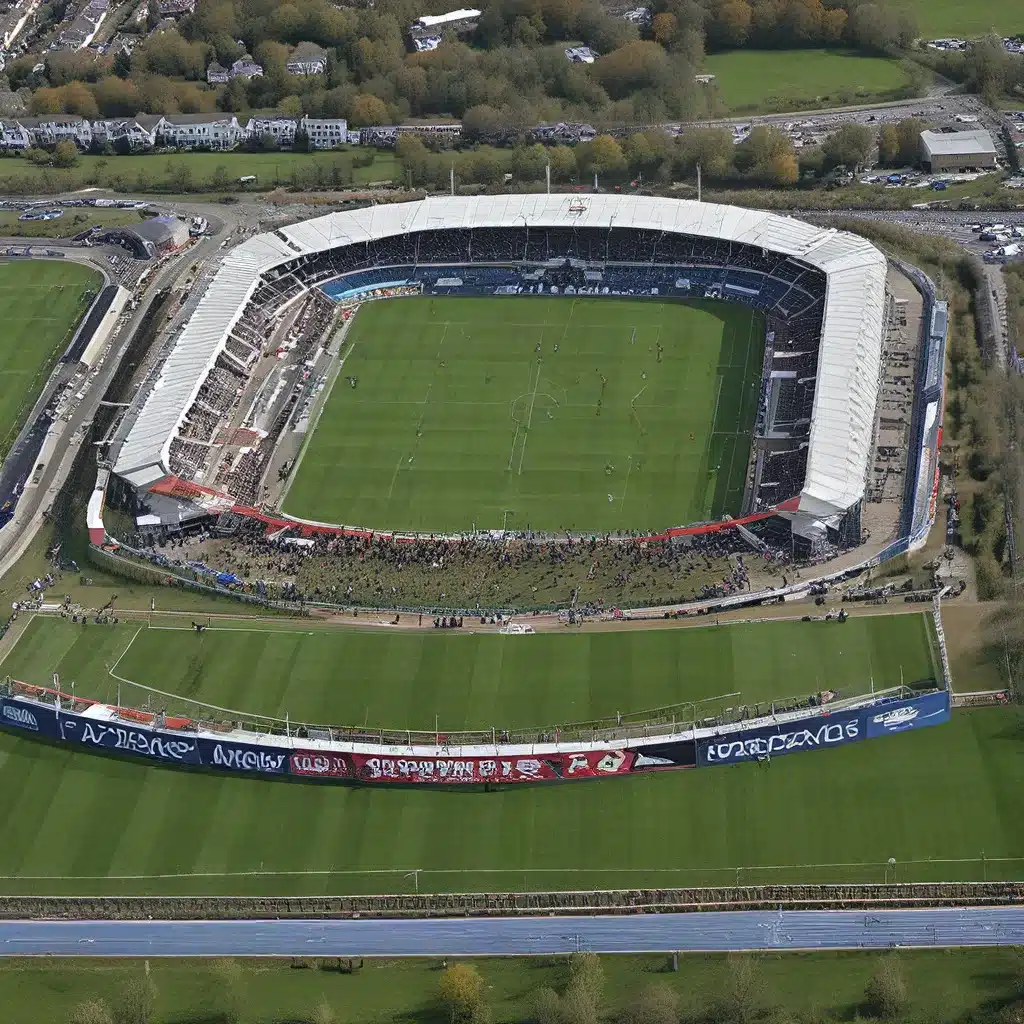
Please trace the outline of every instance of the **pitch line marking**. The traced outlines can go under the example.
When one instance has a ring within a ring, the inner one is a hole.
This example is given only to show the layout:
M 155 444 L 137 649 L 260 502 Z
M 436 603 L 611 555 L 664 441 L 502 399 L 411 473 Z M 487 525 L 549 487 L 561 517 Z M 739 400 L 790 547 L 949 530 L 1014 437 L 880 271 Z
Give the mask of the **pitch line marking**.
M 65 882 L 175 880 L 212 878 L 363 876 L 405 875 L 416 871 L 423 875 L 488 875 L 517 874 L 548 875 L 552 874 L 607 875 L 722 873 L 801 870 L 830 868 L 841 869 L 878 869 L 886 866 L 886 861 L 828 862 L 803 864 L 629 868 L 539 867 L 461 868 L 410 868 L 404 867 L 367 869 L 255 869 L 243 871 L 212 871 L 106 875 L 0 875 L 0 881 L 61 881 Z M 979 857 L 900 859 L 900 866 L 972 864 L 1021 863 L 1024 856 Z
M 531 397 L 531 401 L 530 408 L 524 434 L 524 440 L 521 453 L 517 475 L 521 476 L 529 432 L 532 424 L 532 420 L 542 367 L 542 359 L 537 359 L 537 376 Z
M 271 635 L 276 634 L 303 635 L 310 636 L 318 632 L 327 632 L 327 631 L 284 629 L 263 629 L 248 627 L 214 626 L 204 626 L 204 631 L 219 631 L 233 633 L 258 633 Z M 193 627 L 187 626 L 150 625 L 144 628 L 152 630 L 171 631 L 182 631 L 191 632 Z
M 146 627 L 145 625 L 139 627 L 121 654 L 109 670 L 109 675 L 119 681 L 135 685 L 132 680 L 129 680 L 116 674 L 115 670 L 120 663 L 127 654 L 137 638 Z

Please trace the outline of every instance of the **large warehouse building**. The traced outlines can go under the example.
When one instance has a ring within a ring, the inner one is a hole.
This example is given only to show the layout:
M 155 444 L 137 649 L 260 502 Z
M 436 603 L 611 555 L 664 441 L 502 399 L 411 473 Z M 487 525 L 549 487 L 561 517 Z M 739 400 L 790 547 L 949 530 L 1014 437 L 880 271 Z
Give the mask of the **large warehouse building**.
M 738 301 L 793 321 L 813 346 L 803 371 L 765 361 L 764 400 L 786 387 L 786 403 L 804 402 L 808 413 L 800 437 L 774 439 L 764 464 L 778 466 L 775 496 L 795 532 L 811 524 L 836 523 L 864 499 L 872 454 L 887 307 L 886 257 L 860 237 L 773 214 L 712 204 L 628 196 L 523 195 L 467 198 L 443 198 L 336 213 L 255 236 L 227 253 L 162 367 L 135 400 L 112 452 L 114 474 L 141 493 L 172 478 L 210 487 L 215 481 L 204 476 L 205 449 L 184 428 L 202 392 L 208 410 L 213 379 L 244 371 L 254 323 L 266 324 L 266 309 L 288 306 L 311 289 L 349 275 L 358 287 L 392 278 L 419 279 L 428 266 L 478 264 L 516 274 L 562 261 L 612 280 L 615 273 L 656 275 L 660 287 L 638 286 L 637 294 L 707 296 Z
M 945 132 L 927 130 L 921 133 L 922 152 L 921 157 L 924 168 L 934 174 L 997 169 L 998 164 L 995 145 L 990 133 L 984 130 Z

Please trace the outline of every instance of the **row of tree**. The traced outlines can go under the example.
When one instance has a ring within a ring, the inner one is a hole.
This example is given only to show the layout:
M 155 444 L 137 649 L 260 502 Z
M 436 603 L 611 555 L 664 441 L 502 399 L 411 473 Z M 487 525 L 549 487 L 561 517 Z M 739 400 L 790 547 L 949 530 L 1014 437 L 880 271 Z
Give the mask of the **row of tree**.
M 7 65 L 10 86 L 31 88 L 34 113 L 76 113 L 86 116 L 124 116 L 140 112 L 181 113 L 279 108 L 290 104 L 317 116 L 347 117 L 354 125 L 381 123 L 413 117 L 460 117 L 479 104 L 501 109 L 512 123 L 525 127 L 546 120 L 595 120 L 605 123 L 648 123 L 717 113 L 716 91 L 694 83 L 707 47 L 717 49 L 744 46 L 852 46 L 868 52 L 897 52 L 913 40 L 913 24 L 884 4 L 847 0 L 655 0 L 651 24 L 641 28 L 611 14 L 596 0 L 500 0 L 487 7 L 475 36 L 467 41 L 449 39 L 434 52 L 408 54 L 405 43 L 406 26 L 423 11 L 404 0 L 382 7 L 338 8 L 324 0 L 294 0 L 280 5 L 263 0 L 206 0 L 175 30 L 156 32 L 131 53 L 109 58 L 86 51 L 49 53 L 40 72 L 34 55 Z M 205 83 L 206 68 L 213 59 L 228 67 L 248 47 L 265 75 L 211 90 Z M 327 74 L 307 79 L 289 75 L 285 66 L 292 45 L 307 39 L 328 50 Z M 564 43 L 582 40 L 602 55 L 592 66 L 566 61 Z
M 406 185 L 446 187 L 452 168 L 459 184 L 496 185 L 511 176 L 511 182 L 526 184 L 543 181 L 549 164 L 554 183 L 588 183 L 595 173 L 604 185 L 640 180 L 656 185 L 694 180 L 698 164 L 708 183 L 790 186 L 802 180 L 812 182 L 839 169 L 852 173 L 873 163 L 876 155 L 882 165 L 905 167 L 918 163 L 923 122 L 912 118 L 875 130 L 870 126 L 853 123 L 842 125 L 819 145 L 796 149 L 790 137 L 776 128 L 756 126 L 743 141 L 735 145 L 730 130 L 713 128 L 688 130 L 675 137 L 661 131 L 635 133 L 620 139 L 605 134 L 575 146 L 546 146 L 523 141 L 507 149 L 482 144 L 456 153 L 433 153 L 418 136 L 402 135 L 396 149 Z M 494 127 L 489 116 L 471 118 L 468 133 L 479 132 L 482 138 Z

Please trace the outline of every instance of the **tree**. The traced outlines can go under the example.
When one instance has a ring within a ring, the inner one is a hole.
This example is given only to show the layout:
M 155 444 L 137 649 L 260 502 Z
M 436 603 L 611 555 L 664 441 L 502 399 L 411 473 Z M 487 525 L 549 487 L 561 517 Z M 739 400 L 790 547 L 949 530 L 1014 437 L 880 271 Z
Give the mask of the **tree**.
M 586 173 L 595 173 L 599 175 L 607 175 L 613 178 L 623 176 L 627 169 L 626 160 L 622 148 L 616 139 L 608 135 L 599 135 L 592 140 L 577 147 L 577 161 L 580 169 Z
M 531 1015 L 536 1024 L 563 1024 L 562 1006 L 560 998 L 554 990 L 548 987 L 544 987 L 533 993 Z
M 620 1024 L 679 1024 L 679 995 L 671 986 L 663 982 L 655 982 L 644 987 L 629 1005 L 623 1008 L 620 1014 Z
M 109 1008 L 102 1000 L 86 1000 L 73 1007 L 68 1019 L 69 1024 L 112 1024 L 112 1018 Z
M 750 34 L 753 17 L 753 8 L 744 0 L 727 0 L 717 8 L 707 27 L 709 44 L 717 48 L 731 48 L 742 47 L 747 41 Z
M 875 132 L 868 126 L 849 121 L 830 135 L 822 145 L 827 167 L 834 167 L 843 165 L 853 172 L 867 164 L 874 149 L 875 141 Z
M 909 118 L 899 122 L 896 127 L 899 143 L 896 162 L 901 166 L 914 166 L 920 161 L 921 142 L 920 135 L 927 127 L 924 122 L 916 118 Z
M 767 185 L 783 185 L 795 183 L 798 179 L 798 166 L 792 141 L 784 134 L 773 128 L 757 125 L 736 149 L 736 164 L 739 171 L 750 180 Z
M 554 146 L 547 149 L 548 162 L 550 163 L 552 179 L 558 182 L 570 182 L 578 175 L 578 166 L 576 154 L 573 148 L 566 146 Z
M 122 988 L 113 1011 L 114 1024 L 151 1024 L 156 992 L 154 985 L 148 976 L 137 976 L 129 979 Z
M 721 180 L 728 178 L 734 171 L 735 148 L 730 130 L 710 128 L 688 131 L 680 137 L 677 161 L 682 175 L 694 175 L 697 164 L 701 165 L 702 173 L 710 179 Z
M 482 104 L 471 107 L 464 112 L 462 120 L 462 135 L 469 141 L 497 142 L 503 140 L 508 134 L 510 130 L 507 115 L 503 112 L 486 104 Z
M 388 112 L 386 104 L 376 96 L 365 93 L 360 93 L 353 98 L 348 111 L 348 119 L 355 127 L 384 124 L 388 121 Z
M 898 159 L 900 148 L 900 139 L 898 130 L 895 125 L 886 123 L 880 127 L 878 139 L 879 161 L 884 166 L 894 165 Z
M 865 1001 L 871 1015 L 887 1019 L 893 1019 L 901 1015 L 907 1003 L 907 991 L 901 960 L 895 955 L 888 955 L 879 959 L 874 973 L 865 990 Z
M 28 147 L 23 153 L 23 157 L 29 160 L 29 162 L 36 166 L 46 166 L 50 164 L 51 160 L 51 154 L 46 150 L 39 147 Z
M 722 1014 L 733 1024 L 750 1024 L 754 1019 L 761 1008 L 763 1001 L 763 981 L 757 960 L 749 956 L 737 956 L 728 958 L 727 973 L 722 999 Z
M 675 38 L 678 31 L 678 18 L 671 12 L 660 12 L 653 17 L 651 27 L 652 39 L 667 49 Z
M 218 1018 L 222 1024 L 238 1024 L 245 1017 L 246 999 L 244 969 L 237 960 L 230 958 L 221 958 L 214 961 L 211 966 L 217 1001 Z
M 296 129 L 292 145 L 293 151 L 300 152 L 310 152 L 310 138 L 308 132 L 301 127 Z
M 314 1009 L 310 1018 L 310 1024 L 335 1024 L 337 1019 L 334 1011 L 330 1004 L 325 999 L 321 999 Z
M 511 172 L 516 180 L 522 182 L 542 181 L 545 177 L 545 170 L 548 159 L 548 154 L 543 145 L 538 143 L 528 146 L 519 146 L 512 151 L 511 166 Z
M 54 167 L 66 169 L 73 167 L 78 163 L 79 153 L 77 145 L 68 139 L 57 143 L 55 149 L 52 162 Z
M 440 1004 L 449 1017 L 451 1024 L 461 1021 L 473 1021 L 483 1003 L 483 980 L 473 965 L 466 963 L 455 963 L 442 970 L 438 988 L 438 996 Z

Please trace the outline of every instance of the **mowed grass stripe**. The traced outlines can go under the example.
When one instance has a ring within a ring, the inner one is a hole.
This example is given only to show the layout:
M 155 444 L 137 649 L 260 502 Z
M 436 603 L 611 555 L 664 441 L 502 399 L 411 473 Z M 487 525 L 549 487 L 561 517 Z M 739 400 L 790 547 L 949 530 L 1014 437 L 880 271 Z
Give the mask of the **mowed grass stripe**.
M 351 350 L 284 502 L 287 510 L 308 518 L 385 528 L 429 531 L 495 527 L 612 530 L 643 524 L 653 529 L 739 511 L 763 347 L 763 321 L 759 314 L 728 304 L 527 297 L 395 300 L 363 306 L 350 330 Z M 734 439 L 735 458 L 711 460 L 709 449 L 718 431 Z
M 26 260 L 0 263 L 0 322 L 5 326 L 0 340 L 0 374 L 8 379 L 9 386 L 0 388 L 0 459 L 6 455 L 42 385 L 87 308 L 88 300 L 99 288 L 102 279 L 94 270 L 69 261 Z
M 322 787 L 188 773 L 84 754 L 73 756 L 30 740 L 2 734 L 4 794 L 18 788 L 42 816 L 8 817 L 5 797 L 0 865 L 0 880 L 0 891 L 91 893 L 292 893 L 412 891 L 402 872 L 420 868 L 420 890 L 500 890 L 819 880 L 881 880 L 888 857 L 897 858 L 900 879 L 1024 878 L 1024 827 L 1018 809 L 1021 716 L 1016 710 L 994 709 L 957 714 L 950 725 L 829 750 L 775 758 L 769 767 L 753 765 L 486 793 Z M 73 791 L 106 796 L 70 805 Z M 16 840 L 26 832 L 33 838 L 21 851 Z
M 699 714 L 710 714 L 724 707 L 798 697 L 829 688 L 850 695 L 931 676 L 930 619 L 923 614 L 854 617 L 843 623 L 786 621 L 623 632 L 544 633 L 523 637 L 444 632 L 211 630 L 198 635 L 189 629 L 150 629 L 133 625 L 83 628 L 60 619 L 36 617 L 4 662 L 4 673 L 34 684 L 49 685 L 56 670 L 66 690 L 74 679 L 78 694 L 114 701 L 120 685 L 111 672 L 145 687 L 234 710 L 300 721 L 430 731 L 437 721 L 442 729 L 544 727 L 689 702 L 708 701 Z M 147 693 L 122 682 L 120 699 L 127 704 L 147 700 Z M 187 711 L 188 705 L 155 694 L 152 706 Z

